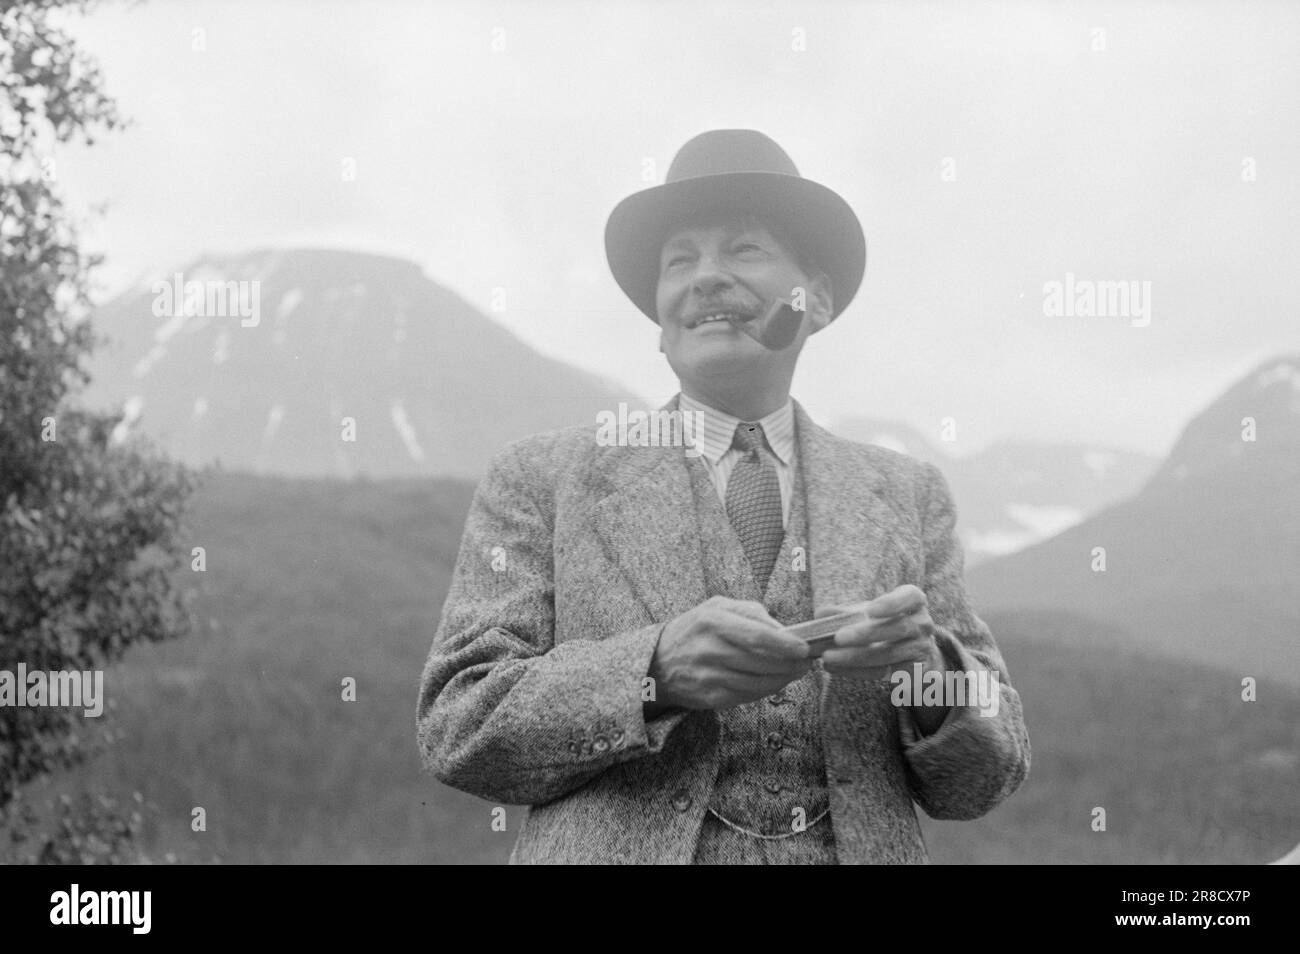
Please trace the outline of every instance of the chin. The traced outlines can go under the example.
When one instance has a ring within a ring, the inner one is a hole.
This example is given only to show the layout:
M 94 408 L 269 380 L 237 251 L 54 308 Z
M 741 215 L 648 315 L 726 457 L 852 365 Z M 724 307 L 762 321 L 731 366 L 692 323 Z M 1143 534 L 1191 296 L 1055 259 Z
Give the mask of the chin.
M 676 370 L 689 372 L 689 375 L 697 378 L 744 373 L 749 373 L 764 365 L 763 354 L 755 352 L 747 348 L 743 350 L 725 346 L 707 347 L 694 349 L 691 354 L 682 356 L 675 362 L 670 362 Z

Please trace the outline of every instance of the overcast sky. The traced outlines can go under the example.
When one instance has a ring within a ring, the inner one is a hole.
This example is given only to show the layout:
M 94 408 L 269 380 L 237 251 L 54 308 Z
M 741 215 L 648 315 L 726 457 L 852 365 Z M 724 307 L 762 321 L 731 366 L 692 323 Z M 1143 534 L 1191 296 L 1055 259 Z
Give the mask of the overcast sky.
M 937 442 L 942 418 L 956 418 L 959 454 L 1003 436 L 1090 441 L 1164 454 L 1190 416 L 1263 358 L 1300 348 L 1297 165 L 1300 159 L 1300 5 L 1292 3 L 614 3 L 191 2 L 159 0 L 142 5 L 105 4 L 74 26 L 135 128 L 59 155 L 59 180 L 76 205 L 108 201 L 108 213 L 86 235 L 106 255 L 105 294 L 145 275 L 164 274 L 199 253 L 275 244 L 331 245 L 398 254 L 421 262 L 428 275 L 490 314 L 493 287 L 505 288 L 507 311 L 493 316 L 540 350 L 616 380 L 655 401 L 677 390 L 650 323 L 621 294 L 604 261 L 603 222 L 619 198 L 642 187 L 646 159 L 654 160 L 659 182 L 678 146 L 702 129 L 756 127 L 782 143 L 804 174 L 840 191 L 862 219 L 870 251 L 864 286 L 842 318 L 807 344 L 792 392 L 824 423 L 855 414 L 905 419 Z M 1150 282 L 1150 325 L 1125 317 L 1047 317 L 1043 284 L 1075 279 Z M 342 158 L 356 159 L 356 181 L 342 181 Z

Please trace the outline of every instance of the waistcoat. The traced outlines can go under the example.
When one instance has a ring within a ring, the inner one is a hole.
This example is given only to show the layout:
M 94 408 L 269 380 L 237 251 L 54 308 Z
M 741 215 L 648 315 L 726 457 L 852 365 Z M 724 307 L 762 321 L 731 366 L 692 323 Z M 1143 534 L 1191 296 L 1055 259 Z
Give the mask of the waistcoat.
M 814 670 L 767 698 L 719 712 L 720 766 L 709 807 L 732 824 L 767 835 L 791 833 L 799 820 L 808 827 L 826 811 L 829 801 L 820 731 L 818 675 Z M 797 466 L 785 535 L 765 593 L 761 593 L 738 538 L 704 466 L 698 459 L 688 459 L 694 502 L 702 533 L 706 594 L 762 602 L 770 615 L 784 626 L 810 619 L 813 611 L 810 576 L 807 571 L 806 512 L 802 477 Z

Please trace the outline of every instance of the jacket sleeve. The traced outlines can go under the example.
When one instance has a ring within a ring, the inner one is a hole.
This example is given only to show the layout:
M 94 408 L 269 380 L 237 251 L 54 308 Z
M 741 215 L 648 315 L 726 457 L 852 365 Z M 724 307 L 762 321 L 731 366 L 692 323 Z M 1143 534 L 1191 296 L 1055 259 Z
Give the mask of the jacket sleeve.
M 672 709 L 647 723 L 642 716 L 642 689 L 663 623 L 614 634 L 587 634 L 555 644 L 552 489 L 530 471 L 529 460 L 516 443 L 496 457 L 474 495 L 440 623 L 422 675 L 417 712 L 417 737 L 425 767 L 444 783 L 487 799 L 511 804 L 539 804 L 567 794 L 618 763 L 658 753 L 687 712 Z
M 955 534 L 956 510 L 944 476 L 933 464 L 924 464 L 927 486 L 923 533 L 925 567 L 923 588 L 936 629 L 935 638 L 950 670 L 977 674 L 984 671 L 997 677 L 996 715 L 992 704 L 981 710 L 978 699 L 967 697 L 965 706 L 952 706 L 944 721 L 933 734 L 924 737 L 907 707 L 899 710 L 899 726 L 910 788 L 917 803 L 935 819 L 973 819 L 987 813 L 1016 790 L 1029 772 L 1030 746 L 1019 699 L 988 626 L 973 612 L 966 595 L 963 580 L 963 551 Z

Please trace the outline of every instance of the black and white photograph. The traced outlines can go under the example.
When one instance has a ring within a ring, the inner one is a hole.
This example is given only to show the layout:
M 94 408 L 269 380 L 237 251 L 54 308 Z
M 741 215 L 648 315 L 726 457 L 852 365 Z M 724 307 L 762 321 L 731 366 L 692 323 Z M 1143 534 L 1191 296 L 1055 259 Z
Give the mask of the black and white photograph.
M 958 2 L 730 0 L 0 0 L 0 863 L 4 866 L 779 865 L 1268 866 L 1300 863 L 1300 5 L 1286 2 Z M 1251 881 L 1125 874 L 1087 912 L 1116 931 L 1150 925 L 1242 931 Z M 75 870 L 34 919 L 149 933 L 148 893 L 115 904 Z

